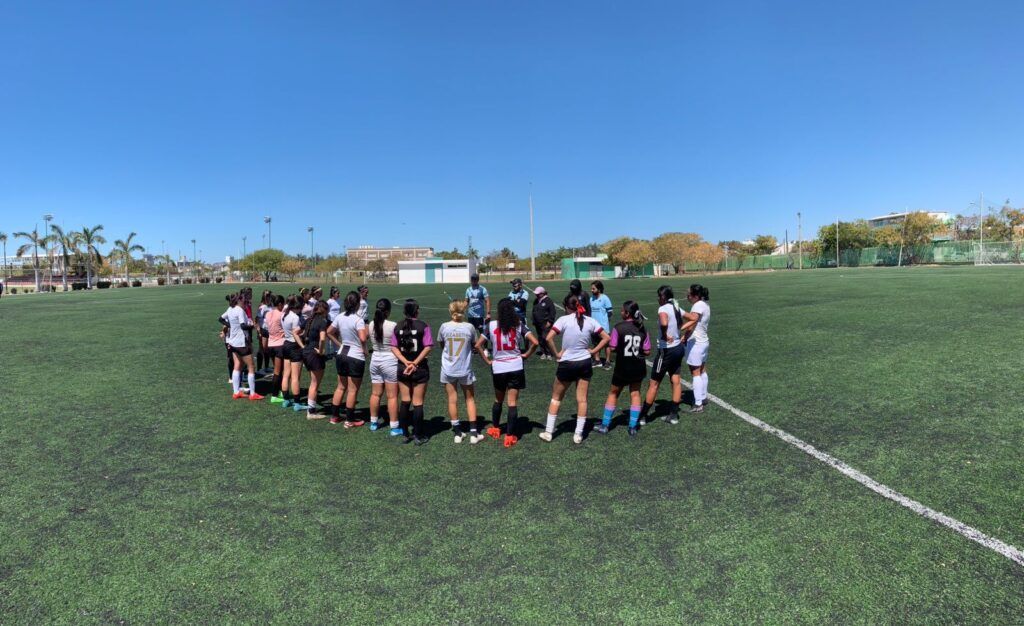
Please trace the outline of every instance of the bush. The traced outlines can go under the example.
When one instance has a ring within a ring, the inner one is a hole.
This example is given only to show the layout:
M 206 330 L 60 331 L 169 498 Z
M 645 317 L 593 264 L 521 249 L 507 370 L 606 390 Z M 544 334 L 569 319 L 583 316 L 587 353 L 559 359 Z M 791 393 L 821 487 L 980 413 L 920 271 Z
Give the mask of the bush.
M 199 278 L 199 283 L 203 284 L 207 284 L 210 282 L 210 278 L 208 277 L 203 277 Z
M 193 283 L 193 279 L 191 278 L 187 278 L 183 279 L 183 284 L 187 285 L 191 285 Z
M 166 279 L 163 277 L 158 277 L 157 280 L 157 284 L 161 286 L 165 285 L 166 283 Z
M 18 289 L 16 287 L 12 287 L 10 290 L 11 295 L 12 294 L 16 294 L 18 293 Z
M 101 280 L 96 283 L 96 288 L 101 289 L 109 289 L 111 286 L 111 281 L 107 280 Z
M 216 283 L 219 284 L 223 282 L 223 277 L 217 277 L 215 280 Z
M 117 288 L 128 288 L 130 284 L 126 281 L 119 281 L 117 284 Z
M 143 283 L 139 280 L 132 280 L 131 282 L 131 286 L 134 287 L 141 287 Z
M 77 281 L 72 283 L 71 284 L 71 291 L 85 290 L 87 286 L 86 282 Z

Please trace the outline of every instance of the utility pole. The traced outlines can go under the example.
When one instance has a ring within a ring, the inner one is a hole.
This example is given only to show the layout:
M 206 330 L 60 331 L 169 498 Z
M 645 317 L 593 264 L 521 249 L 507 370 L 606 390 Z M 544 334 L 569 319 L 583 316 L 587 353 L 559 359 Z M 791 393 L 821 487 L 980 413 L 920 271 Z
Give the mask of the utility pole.
M 839 221 L 837 218 L 836 227 L 836 252 L 837 270 L 840 266 L 839 245 Z
M 246 255 L 247 257 L 246 250 L 246 244 L 247 236 L 243 236 L 242 238 L 243 248 L 243 253 L 242 257 L 243 259 Z
M 315 264 L 314 241 L 314 227 L 310 226 L 306 228 L 310 235 L 311 255 L 311 270 L 315 271 Z
M 197 256 L 196 253 L 196 240 L 192 238 L 191 242 L 193 246 L 193 260 L 191 266 L 191 272 L 194 278 L 196 275 L 196 268 L 195 268 Z
M 787 257 L 791 262 L 791 252 L 789 244 L 788 235 L 788 227 L 785 231 L 785 238 L 784 249 Z M 788 266 L 787 269 L 791 269 Z
M 985 217 L 984 196 L 981 192 L 979 200 L 979 223 L 980 245 L 980 259 L 983 264 L 985 262 L 984 253 L 984 219 Z
M 263 221 L 267 224 L 268 228 L 267 238 L 268 242 L 268 247 L 272 249 L 272 233 L 271 226 L 272 220 L 271 216 L 265 216 Z
M 535 253 L 534 240 L 534 217 L 532 199 L 532 181 L 530 185 L 529 201 L 530 223 L 530 246 L 531 268 L 531 281 L 536 281 Z
M 798 247 L 799 265 L 799 269 L 802 270 L 802 227 L 801 214 L 802 213 L 798 212 Z
M 45 228 L 46 245 L 44 246 L 47 263 L 47 267 L 49 268 L 49 279 L 52 284 L 53 277 L 52 260 L 49 251 L 49 231 L 50 223 L 54 216 L 48 213 L 43 216 L 46 225 Z

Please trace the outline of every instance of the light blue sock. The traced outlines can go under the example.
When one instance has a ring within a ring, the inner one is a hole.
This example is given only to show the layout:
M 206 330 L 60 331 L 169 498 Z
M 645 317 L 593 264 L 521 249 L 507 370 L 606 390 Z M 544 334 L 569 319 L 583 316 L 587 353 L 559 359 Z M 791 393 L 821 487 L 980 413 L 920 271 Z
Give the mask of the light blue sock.
M 615 405 L 605 405 L 602 420 L 602 426 L 610 426 L 615 409 Z
M 629 428 L 636 428 L 638 423 L 641 407 L 639 406 L 631 406 L 629 416 Z

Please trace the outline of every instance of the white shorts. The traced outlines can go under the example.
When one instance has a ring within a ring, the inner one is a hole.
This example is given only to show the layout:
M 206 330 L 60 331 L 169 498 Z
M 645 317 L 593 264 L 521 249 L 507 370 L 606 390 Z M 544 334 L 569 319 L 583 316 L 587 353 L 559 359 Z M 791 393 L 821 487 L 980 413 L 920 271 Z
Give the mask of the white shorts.
M 462 386 L 466 386 L 473 385 L 476 381 L 475 374 L 471 372 L 464 376 L 458 377 L 447 376 L 442 370 L 440 381 L 443 384 L 454 384 Z
M 371 383 L 377 384 L 394 383 L 398 383 L 398 363 L 397 359 L 380 359 L 372 358 L 370 365 L 370 373 Z
M 691 339 L 687 343 L 687 351 L 686 362 L 688 366 L 695 367 L 705 365 L 709 349 L 709 342 L 698 343 Z

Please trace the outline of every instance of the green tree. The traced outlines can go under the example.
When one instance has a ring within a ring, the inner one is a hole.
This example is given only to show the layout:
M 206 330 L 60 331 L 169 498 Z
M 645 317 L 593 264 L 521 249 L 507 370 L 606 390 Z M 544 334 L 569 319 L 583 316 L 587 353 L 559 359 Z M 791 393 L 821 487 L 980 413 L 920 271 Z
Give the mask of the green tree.
M 644 240 L 632 240 L 617 252 L 616 258 L 628 267 L 633 268 L 638 268 L 655 261 L 655 252 L 651 243 Z
M 760 255 L 771 255 L 779 245 L 776 237 L 769 235 L 757 235 L 754 239 L 753 250 L 753 254 Z
M 97 246 L 106 244 L 106 239 L 99 233 L 105 228 L 101 225 L 97 225 L 91 228 L 84 227 L 78 233 L 78 238 L 81 244 L 84 248 L 84 253 L 86 262 L 87 282 L 87 288 L 91 289 L 92 285 L 91 281 L 93 273 L 92 271 L 94 262 L 101 268 L 104 263 L 104 259 Z
M 33 265 L 35 280 L 35 287 L 37 292 L 41 291 L 40 270 L 38 252 L 39 247 L 46 247 L 49 240 L 49 236 L 40 236 L 38 226 L 32 231 L 15 232 L 14 237 L 26 239 L 27 243 L 23 244 L 17 249 L 16 256 L 22 257 L 30 251 L 32 251 Z
M 631 243 L 636 240 L 630 237 L 623 236 L 608 241 L 600 246 L 600 251 L 607 255 L 606 264 L 611 265 L 617 265 L 626 264 L 624 260 L 620 257 L 622 251 Z
M 5 275 L 9 276 L 9 270 L 7 261 L 6 244 L 8 240 L 8 235 L 4 232 L 0 232 L 0 244 L 2 244 L 3 252 L 4 266 L 3 270 Z
M 868 224 L 866 220 L 857 220 L 850 222 L 839 222 L 839 249 L 840 253 L 850 250 L 858 251 L 876 245 L 873 230 Z M 818 247 L 826 260 L 836 259 L 836 223 L 820 226 L 818 234 Z
M 118 259 L 123 266 L 125 283 L 129 280 L 129 273 L 130 265 L 133 261 L 132 252 L 146 252 L 143 246 L 133 243 L 137 233 L 131 232 L 126 239 L 122 240 L 121 239 L 115 240 L 113 249 L 110 256 Z
M 315 270 L 318 274 L 330 274 L 338 271 L 347 269 L 348 265 L 347 258 L 346 256 L 333 254 L 326 257 L 316 265 Z
M 58 224 L 51 224 L 51 240 L 59 246 L 63 262 L 62 281 L 62 285 L 65 292 L 68 288 L 67 283 L 67 275 L 72 256 L 78 256 L 79 236 L 77 232 L 73 231 L 65 232 Z
M 990 240 L 995 241 L 1008 241 L 1012 239 L 1013 229 L 1007 220 L 1000 214 L 988 214 L 983 221 L 984 237 L 986 241 Z
M 902 225 L 888 225 L 875 229 L 874 234 L 876 245 L 882 246 L 895 247 L 903 244 L 903 229 Z
M 518 257 L 514 252 L 506 246 L 499 250 L 492 250 L 489 254 L 484 257 L 484 264 L 489 267 L 501 271 L 505 271 L 510 263 L 514 264 Z
M 231 269 L 237 271 L 247 274 L 254 272 L 261 273 L 264 281 L 269 281 L 272 275 L 283 271 L 282 266 L 287 258 L 283 251 L 277 249 L 265 248 L 253 252 L 245 257 L 232 262 Z
M 671 264 L 677 272 L 684 268 L 687 261 L 694 260 L 692 252 L 694 247 L 703 241 L 697 233 L 687 233 L 673 232 L 660 235 L 651 242 L 655 254 L 655 258 L 658 263 Z
M 434 256 L 446 260 L 456 260 L 468 258 L 464 254 L 459 251 L 457 247 L 449 251 L 441 251 L 435 252 Z
M 280 270 L 288 276 L 290 281 L 294 281 L 296 275 L 306 269 L 307 265 L 303 260 L 296 258 L 286 258 L 280 265 Z

